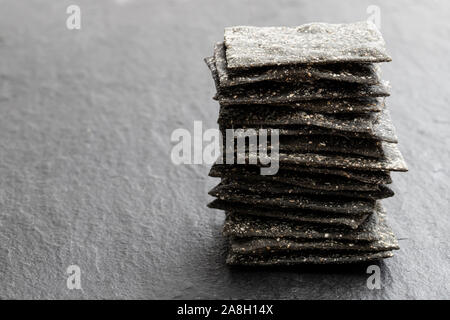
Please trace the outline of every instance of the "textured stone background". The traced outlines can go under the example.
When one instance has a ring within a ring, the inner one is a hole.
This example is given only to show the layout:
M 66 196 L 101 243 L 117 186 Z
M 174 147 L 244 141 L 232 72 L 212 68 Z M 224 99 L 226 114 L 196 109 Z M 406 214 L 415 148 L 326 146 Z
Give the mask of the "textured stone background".
M 0 298 L 324 298 L 450 298 L 449 150 L 450 145 L 449 114 L 449 68 L 450 7 L 447 1 L 260 1 L 138 1 L 29 1 L 0 1 Z M 251 270 L 229 269 L 224 264 L 225 243 L 220 234 L 223 214 L 204 208 L 209 199 L 206 193 L 217 181 L 207 177 L 208 166 L 174 166 L 170 160 L 170 135 L 175 128 L 184 127 L 192 130 L 194 120 L 202 120 L 205 128 L 215 127 L 219 107 L 211 98 L 214 92 L 211 75 L 201 59 L 212 53 L 214 42 L 222 39 L 224 27 L 234 25 L 297 25 L 312 21 L 348 22 L 366 19 L 368 4 L 380 5 L 382 30 L 394 62 L 384 66 L 384 78 L 390 79 L 393 89 L 389 103 L 400 139 L 400 147 L 410 167 L 410 173 L 394 175 L 395 197 L 385 201 L 391 223 L 400 240 L 402 251 L 382 264 L 383 288 L 377 291 L 367 290 L 364 266 Z M 68 31 L 65 26 L 67 4 L 80 4 L 82 12 L 82 31 Z M 67 290 L 65 269 L 72 264 L 80 265 L 82 272 L 82 291 Z

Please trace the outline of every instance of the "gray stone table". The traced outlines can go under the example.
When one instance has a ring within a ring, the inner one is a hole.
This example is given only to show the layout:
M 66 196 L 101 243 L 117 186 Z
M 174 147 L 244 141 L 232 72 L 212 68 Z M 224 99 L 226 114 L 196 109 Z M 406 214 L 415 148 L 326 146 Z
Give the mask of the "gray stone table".
M 170 135 L 177 128 L 193 129 L 194 120 L 203 120 L 203 129 L 216 127 L 219 106 L 211 98 L 214 93 L 213 82 L 202 58 L 211 54 L 214 42 L 222 40 L 225 25 L 296 25 L 316 21 L 335 23 L 363 20 L 369 17 L 365 10 L 373 1 L 244 1 L 178 0 L 154 1 L 132 0 L 26 1 L 2 0 L 0 7 L 0 298 L 139 298 L 270 298 L 319 299 L 450 298 L 449 201 L 450 104 L 449 23 L 450 7 L 447 1 L 375 1 L 381 10 L 381 25 L 393 62 L 383 66 L 383 77 L 391 81 L 392 91 L 389 103 L 400 141 L 400 147 L 411 170 L 405 174 L 394 174 L 395 197 L 385 201 L 389 220 L 400 240 L 401 248 L 394 258 L 381 263 L 382 290 L 369 290 L 366 285 L 367 274 L 364 266 L 342 267 L 314 267 L 253 270 L 227 268 L 224 263 L 225 242 L 221 235 L 222 213 L 205 207 L 210 198 L 206 193 L 217 181 L 207 176 L 208 165 L 174 165 L 170 160 Z M 81 30 L 67 30 L 66 25 L 66 7 L 75 2 L 81 7 Z M 69 290 L 66 285 L 68 265 L 80 266 L 82 290 Z

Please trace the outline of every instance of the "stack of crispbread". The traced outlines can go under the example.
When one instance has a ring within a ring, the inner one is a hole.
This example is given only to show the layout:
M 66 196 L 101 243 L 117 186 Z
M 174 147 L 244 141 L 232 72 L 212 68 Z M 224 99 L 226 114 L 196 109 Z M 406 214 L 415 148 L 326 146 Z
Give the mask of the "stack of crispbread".
M 220 102 L 219 126 L 222 132 L 228 129 L 279 129 L 279 171 L 273 175 L 261 175 L 260 164 L 232 164 L 220 162 L 213 165 L 210 175 L 221 178 L 221 183 L 209 192 L 216 198 L 208 207 L 225 210 L 226 214 L 224 233 L 231 240 L 227 263 L 233 265 L 286 265 L 308 263 L 349 263 L 383 259 L 392 256 L 392 251 L 399 248 L 395 237 L 386 222 L 385 211 L 379 201 L 395 194 L 388 186 L 391 182 L 390 171 L 406 171 L 407 167 L 397 147 L 397 139 L 385 100 L 389 93 L 388 83 L 380 79 L 379 63 L 392 60 L 386 52 L 384 40 L 374 24 L 365 22 L 347 24 L 314 23 L 296 27 L 233 27 L 225 29 L 224 42 L 217 43 L 212 57 L 205 59 L 213 75 L 217 91 L 215 98 Z

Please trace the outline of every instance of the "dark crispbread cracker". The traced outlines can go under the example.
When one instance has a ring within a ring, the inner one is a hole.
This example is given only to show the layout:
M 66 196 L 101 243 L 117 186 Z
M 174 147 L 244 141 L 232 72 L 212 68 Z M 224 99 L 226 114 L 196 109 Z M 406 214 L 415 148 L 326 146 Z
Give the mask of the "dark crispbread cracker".
M 345 131 L 336 130 L 323 128 L 310 126 L 284 126 L 279 128 L 279 135 L 297 136 L 302 135 L 325 135 L 338 136 L 358 138 L 369 139 L 373 139 L 393 143 L 398 143 L 397 137 L 393 135 L 389 136 L 380 135 L 376 130 L 372 133 L 357 132 Z M 221 130 L 224 129 L 222 125 Z
M 260 194 L 268 194 L 272 195 L 285 194 L 290 194 L 294 195 L 296 194 L 309 196 L 308 195 L 328 197 L 338 197 L 358 199 L 366 199 L 377 200 L 391 197 L 395 194 L 390 188 L 384 185 L 379 185 L 377 190 L 372 191 L 330 190 L 323 190 L 304 187 L 300 187 L 275 181 L 252 181 L 252 179 L 236 177 L 237 178 L 230 178 L 222 179 L 221 183 L 213 189 L 213 193 L 217 193 L 222 189 L 228 189 L 243 190 L 249 192 Z
M 389 230 L 384 217 L 385 211 L 378 202 L 376 208 L 376 212 L 372 214 L 360 225 L 358 229 L 353 230 L 346 228 L 340 228 L 328 226 L 309 224 L 270 218 L 263 218 L 227 212 L 223 232 L 225 236 L 244 238 L 260 237 L 269 238 L 311 239 L 318 239 L 350 241 L 356 242 L 363 241 L 370 242 L 380 240 L 382 231 Z
M 230 190 L 220 190 L 220 192 L 210 191 L 211 195 L 219 199 L 233 203 L 242 203 L 252 205 L 259 207 L 263 206 L 290 209 L 304 209 L 317 210 L 329 212 L 353 214 L 357 214 L 372 213 L 375 206 L 375 201 L 368 199 L 327 199 L 322 197 L 312 196 L 286 195 L 278 195 L 270 198 L 266 196 L 248 193 L 237 190 Z
M 218 122 L 222 126 L 230 128 L 241 126 L 260 126 L 276 128 L 278 126 L 299 125 L 312 126 L 344 131 L 373 133 L 373 123 L 377 117 L 378 113 L 359 115 L 355 116 L 339 117 L 335 115 L 328 115 L 316 113 L 309 113 L 294 109 L 278 108 L 276 109 L 268 107 L 256 108 L 245 108 L 221 107 Z
M 372 242 L 360 243 L 355 243 L 331 240 L 309 241 L 301 241 L 293 239 L 256 238 L 246 239 L 233 239 L 230 241 L 231 245 L 231 252 L 242 254 L 256 254 L 260 253 L 265 254 L 270 253 L 291 252 L 308 250 L 335 251 L 335 250 L 342 251 L 376 252 L 398 250 L 398 243 L 395 237 L 393 236 L 384 240 L 380 240 Z
M 396 130 L 392 122 L 389 110 L 386 108 L 384 108 L 375 119 L 372 126 L 373 130 L 373 135 L 380 138 L 382 140 L 389 142 L 397 142 Z
M 230 251 L 234 253 L 243 254 L 269 254 L 287 252 L 303 251 L 308 250 L 335 251 L 347 251 L 374 252 L 398 250 L 399 248 L 398 242 L 392 231 L 384 222 L 379 222 L 385 224 L 379 230 L 379 239 L 371 242 L 353 242 L 325 239 L 327 240 L 309 240 L 282 238 L 265 238 L 261 237 L 249 238 L 234 238 L 230 239 L 231 246 Z M 384 219 L 381 215 L 380 220 Z
M 370 84 L 377 84 L 380 80 L 380 70 L 378 66 L 374 64 L 346 63 L 339 63 L 313 66 L 309 65 L 294 65 L 275 67 L 268 67 L 259 68 L 238 72 L 230 72 L 227 67 L 225 48 L 224 43 L 216 43 L 214 50 L 214 56 L 220 83 L 220 87 L 228 87 L 264 81 L 280 81 L 282 82 L 307 81 L 322 79 Z
M 280 170 L 290 172 L 289 174 L 295 176 L 299 172 L 316 174 L 317 176 L 326 175 L 344 177 L 348 179 L 360 181 L 365 183 L 378 184 L 390 184 L 392 181 L 389 172 L 379 171 L 359 171 L 330 168 L 313 167 L 309 167 L 298 165 L 280 165 Z M 231 175 L 241 174 L 242 175 L 249 175 L 260 174 L 260 170 L 257 166 L 251 165 L 233 165 L 219 164 L 215 163 L 211 168 L 208 176 L 215 177 L 225 177 Z
M 219 86 L 219 79 L 216 66 L 215 63 L 214 57 L 208 57 L 204 59 L 204 60 L 211 72 L 215 85 L 216 91 L 219 91 L 220 87 Z
M 365 220 L 369 214 L 356 215 L 340 214 L 324 212 L 300 209 L 295 210 L 266 208 L 262 207 L 256 207 L 249 205 L 241 204 L 237 205 L 216 199 L 210 204 L 210 208 L 218 209 L 239 214 L 247 214 L 259 217 L 263 217 L 302 222 L 313 224 L 320 224 L 347 227 L 354 229 L 358 228 Z
M 345 113 L 356 113 L 379 112 L 385 107 L 384 99 L 373 97 L 363 97 L 365 96 L 357 98 L 337 99 L 320 99 L 281 103 L 271 104 L 271 107 L 278 108 L 286 107 L 316 113 L 334 114 Z M 211 72 L 217 92 L 221 91 L 219 77 L 216 66 L 215 61 L 213 57 L 205 58 L 205 60 Z M 235 104 L 231 105 L 226 105 L 227 107 L 246 108 L 254 105 L 250 104 Z
M 270 116 L 266 119 L 262 118 L 259 120 L 260 116 L 256 115 L 252 118 L 251 123 L 232 115 L 233 118 L 225 118 L 225 121 L 218 121 L 221 130 L 230 129 L 255 129 L 264 128 L 279 129 L 279 135 L 288 135 L 292 136 L 305 135 L 325 135 L 371 139 L 379 140 L 393 143 L 397 143 L 397 138 L 395 130 L 391 120 L 389 111 L 385 108 L 380 112 L 365 118 L 357 118 L 357 123 L 352 123 L 329 115 L 321 114 L 307 114 L 308 118 L 297 117 L 296 120 L 290 119 L 288 114 L 287 119 L 283 119 L 283 114 L 275 115 L 271 120 Z M 282 124 L 283 121 L 291 121 L 291 124 Z M 223 119 L 225 112 L 223 112 L 221 117 Z
M 378 98 L 362 97 L 364 98 L 342 99 L 333 99 L 311 100 L 298 102 L 287 104 L 271 105 L 271 107 L 288 107 L 315 113 L 333 114 L 342 113 L 358 113 L 379 112 L 385 107 L 385 98 Z M 242 108 L 254 105 L 235 105 L 227 107 L 233 107 Z
M 280 219 L 284 219 L 285 215 L 287 217 L 291 216 L 294 218 L 289 220 L 298 220 L 293 217 L 298 213 L 307 215 L 308 213 L 316 215 L 318 218 L 323 217 L 323 218 L 336 217 L 348 217 L 359 221 L 364 216 L 370 215 L 375 211 L 375 207 L 369 212 L 362 213 L 356 210 L 349 210 L 341 212 L 329 211 L 319 209 L 301 208 L 287 208 L 262 205 L 256 204 L 216 199 L 206 205 L 210 208 L 224 210 L 229 212 L 248 213 L 254 213 L 254 215 L 277 218 L 271 214 L 280 214 Z M 326 224 L 326 219 L 322 222 Z
M 374 112 L 380 112 L 385 106 L 385 98 L 354 98 L 352 99 L 334 99 L 330 100 L 326 99 L 312 100 L 297 102 L 288 104 L 266 105 L 254 105 L 250 104 L 244 105 L 225 105 L 221 106 L 235 110 L 242 109 L 246 109 L 271 108 L 275 111 L 281 113 L 292 110 L 293 113 L 295 110 L 302 111 L 306 111 L 312 113 L 335 114 L 355 114 Z
M 331 177 L 324 175 L 320 175 L 308 174 L 306 173 L 294 175 L 290 172 L 282 171 L 279 170 L 276 175 L 262 175 L 258 174 L 254 175 L 247 175 L 245 169 L 240 171 L 244 174 L 227 175 L 226 178 L 233 179 L 245 179 L 257 183 L 267 183 L 276 182 L 291 186 L 296 186 L 316 190 L 339 191 L 380 191 L 379 185 L 374 184 L 370 184 L 348 179 L 343 177 Z
M 323 153 L 344 154 L 357 155 L 361 156 L 379 158 L 383 157 L 383 151 L 381 145 L 381 141 L 370 139 L 352 138 L 339 136 L 319 135 L 306 136 L 306 135 L 299 136 L 279 135 L 279 151 L 284 152 L 290 152 Z M 265 148 L 272 151 L 272 146 L 268 146 L 261 144 L 258 145 L 258 150 Z M 236 148 L 229 150 L 224 148 L 223 153 L 236 151 Z M 226 132 L 222 132 L 222 137 L 226 138 Z M 224 140 L 223 147 L 226 148 L 226 140 Z M 238 146 L 236 142 L 234 146 Z
M 279 163 L 287 165 L 299 165 L 321 167 L 327 167 L 348 169 L 370 171 L 372 170 L 377 171 L 407 171 L 408 169 L 403 157 L 395 144 L 383 142 L 382 145 L 384 156 L 382 159 L 377 159 L 360 157 L 333 155 L 324 155 L 309 153 L 292 153 L 288 154 L 284 153 L 279 153 Z M 262 153 L 259 156 L 263 163 L 268 163 L 268 156 Z M 256 157 L 252 154 L 248 157 Z
M 380 191 L 378 184 L 362 182 L 354 179 L 349 179 L 344 176 L 324 174 L 304 171 L 305 172 L 298 172 L 290 170 L 279 169 L 275 175 L 261 175 L 260 170 L 257 166 L 247 165 L 214 165 L 210 172 L 213 176 L 216 172 L 221 178 L 238 179 L 244 179 L 252 181 L 256 183 L 265 182 L 267 183 L 274 182 L 282 183 L 287 185 L 296 186 L 317 190 L 340 191 L 346 190 L 357 191 Z
M 393 255 L 392 251 L 381 251 L 383 252 L 368 253 L 362 252 L 324 253 L 299 253 L 284 255 L 265 256 L 257 255 L 246 255 L 233 253 L 229 253 L 225 262 L 229 265 L 254 266 L 287 266 L 305 264 L 337 264 L 360 263 L 379 260 L 392 257 Z
M 313 126 L 303 125 L 282 125 L 284 126 L 276 125 L 278 126 L 270 125 L 256 125 L 252 126 L 246 125 L 238 125 L 230 123 L 225 123 L 223 124 L 219 123 L 219 128 L 221 132 L 223 132 L 228 129 L 235 129 L 233 130 L 241 129 L 245 129 L 245 135 L 258 135 L 258 131 L 260 128 L 273 129 L 277 129 L 280 136 L 286 135 L 287 136 L 310 136 L 321 135 L 338 136 L 354 138 L 361 138 L 372 139 L 381 141 L 385 141 L 380 137 L 367 133 L 354 132 L 348 131 L 342 131 L 336 130 Z M 256 132 L 252 132 L 247 129 L 252 129 Z M 239 136 L 237 131 L 235 136 Z M 395 141 L 387 141 L 390 142 L 397 142 Z
M 358 243 L 330 240 L 308 241 L 300 241 L 295 239 L 277 238 L 252 238 L 248 239 L 244 238 L 240 239 L 236 238 L 230 241 L 231 247 L 231 252 L 239 254 L 262 254 L 273 253 L 292 252 L 310 250 L 333 251 L 348 251 L 371 252 L 376 252 L 398 250 L 399 248 L 397 240 L 393 235 L 386 235 L 384 239 L 372 242 Z
M 352 129 L 356 125 L 370 127 L 377 117 L 378 113 L 339 114 L 315 113 L 308 112 L 294 107 L 286 106 L 265 106 L 253 105 L 239 106 L 221 106 L 220 109 L 218 121 L 219 124 L 228 125 L 259 126 L 257 125 L 272 126 L 303 125 L 308 126 L 314 126 L 346 131 L 365 132 L 367 130 L 361 131 Z M 352 125 L 347 131 L 340 128 L 346 128 L 350 125 Z
M 385 97 L 390 95 L 388 81 L 383 81 L 374 85 L 359 84 L 353 83 L 329 81 L 330 80 L 318 80 L 313 83 L 298 83 L 292 84 L 269 82 L 239 86 L 225 89 L 220 89 L 215 97 L 222 105 L 233 105 L 258 104 L 265 105 L 294 103 L 299 101 L 303 101 L 321 99 L 339 99 L 369 97 Z
M 387 62 L 392 60 L 386 52 L 385 43 L 381 34 L 373 23 L 368 21 L 344 24 L 311 23 L 295 27 L 262 27 L 240 26 L 225 28 L 224 40 L 226 48 L 227 68 L 232 69 L 245 69 L 264 66 L 272 66 L 289 65 L 301 63 L 310 64 L 344 62 Z
M 339 176 L 345 177 L 349 179 L 374 184 L 388 184 L 392 183 L 392 180 L 389 171 L 367 171 L 343 169 L 327 168 L 313 167 L 309 167 L 294 165 L 289 165 L 285 166 L 280 166 L 281 169 L 290 170 L 300 172 L 308 172 L 318 174 L 334 175 Z
M 260 108 L 256 107 L 239 108 L 222 106 L 220 110 L 218 122 L 223 128 L 250 127 L 258 127 L 281 128 L 285 126 L 294 126 L 298 125 L 318 127 L 339 131 L 347 131 L 373 134 L 376 132 L 378 136 L 385 137 L 395 137 L 395 130 L 391 121 L 389 111 L 385 109 L 378 113 L 350 115 L 345 114 L 335 115 L 315 113 L 310 113 L 291 108 L 276 108 L 264 106 Z

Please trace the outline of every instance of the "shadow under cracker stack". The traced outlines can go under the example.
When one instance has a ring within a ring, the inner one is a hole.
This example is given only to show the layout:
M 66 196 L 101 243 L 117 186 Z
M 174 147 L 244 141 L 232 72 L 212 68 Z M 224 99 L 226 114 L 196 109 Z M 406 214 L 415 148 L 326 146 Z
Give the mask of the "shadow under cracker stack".
M 407 171 L 407 166 L 397 146 L 397 138 L 385 99 L 390 93 L 389 83 L 381 79 L 379 63 L 391 61 L 381 34 L 373 23 L 364 21 L 346 24 L 311 23 L 297 27 L 256 27 L 242 26 L 226 28 L 223 42 L 216 43 L 213 56 L 204 59 L 212 73 L 217 92 L 214 98 L 220 103 L 219 125 L 222 131 L 229 129 L 255 129 L 266 128 L 279 130 L 279 171 L 274 175 L 260 175 L 259 164 L 213 164 L 209 176 L 221 178 L 221 182 L 209 192 L 216 199 L 207 206 L 226 211 L 223 233 L 229 239 L 230 247 L 226 262 L 231 265 L 281 265 L 351 263 L 385 259 L 393 256 L 393 250 L 399 249 L 397 240 L 386 221 L 386 213 L 380 201 L 395 194 L 387 185 L 391 183 L 390 171 Z

